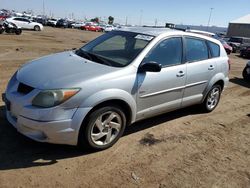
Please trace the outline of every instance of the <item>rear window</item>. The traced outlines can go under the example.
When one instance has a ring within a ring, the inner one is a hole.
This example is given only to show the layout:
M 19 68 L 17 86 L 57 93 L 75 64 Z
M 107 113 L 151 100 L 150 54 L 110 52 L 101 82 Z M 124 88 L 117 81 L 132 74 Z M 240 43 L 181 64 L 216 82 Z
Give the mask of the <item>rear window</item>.
M 213 58 L 221 56 L 220 55 L 220 46 L 212 42 L 208 41 L 208 43 L 211 53 L 211 55 Z
M 195 38 L 186 38 L 186 61 L 188 62 L 192 62 L 204 60 L 208 59 L 208 49 L 206 43 L 206 41 L 201 39 Z

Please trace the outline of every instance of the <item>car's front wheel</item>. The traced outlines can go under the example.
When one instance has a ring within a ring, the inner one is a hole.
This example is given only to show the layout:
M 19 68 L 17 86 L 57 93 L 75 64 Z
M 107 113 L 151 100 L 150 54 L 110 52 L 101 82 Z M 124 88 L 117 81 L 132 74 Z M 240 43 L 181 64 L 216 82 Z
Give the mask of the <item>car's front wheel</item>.
M 92 112 L 89 116 L 87 120 L 82 126 L 80 130 L 78 143 L 83 149 L 87 147 L 94 150 L 103 150 L 108 148 L 114 145 L 122 135 L 124 131 L 126 124 L 126 117 L 122 109 L 117 106 L 107 106 L 98 109 Z
M 248 68 L 250 70 L 250 68 L 248 67 L 247 66 L 244 69 L 242 73 L 242 76 L 243 76 L 244 80 L 246 80 L 246 81 L 250 81 L 250 72 L 248 71 Z M 249 72 L 249 73 L 248 72 Z
M 207 95 L 203 103 L 203 107 L 206 112 L 212 112 L 217 106 L 220 100 L 221 93 L 221 89 L 222 90 L 220 85 L 214 85 L 210 90 Z

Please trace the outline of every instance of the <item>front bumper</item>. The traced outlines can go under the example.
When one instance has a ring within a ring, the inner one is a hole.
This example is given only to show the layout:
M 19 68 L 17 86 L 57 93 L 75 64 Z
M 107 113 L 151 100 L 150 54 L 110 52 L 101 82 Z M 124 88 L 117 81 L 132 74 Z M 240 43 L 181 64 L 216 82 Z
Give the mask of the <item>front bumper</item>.
M 6 105 L 6 116 L 8 121 L 16 128 L 18 132 L 36 141 L 43 142 L 58 144 L 77 145 L 78 141 L 78 135 L 82 122 L 84 118 L 90 110 L 90 108 L 78 108 L 74 109 L 71 118 L 67 118 L 60 120 L 51 120 L 47 121 L 39 120 L 35 120 L 24 116 L 20 114 L 18 115 L 14 115 L 15 109 L 15 105 L 13 105 L 14 101 L 9 101 L 4 93 L 2 99 Z M 35 114 L 39 114 L 39 109 L 35 109 Z M 25 111 L 24 109 L 20 111 Z

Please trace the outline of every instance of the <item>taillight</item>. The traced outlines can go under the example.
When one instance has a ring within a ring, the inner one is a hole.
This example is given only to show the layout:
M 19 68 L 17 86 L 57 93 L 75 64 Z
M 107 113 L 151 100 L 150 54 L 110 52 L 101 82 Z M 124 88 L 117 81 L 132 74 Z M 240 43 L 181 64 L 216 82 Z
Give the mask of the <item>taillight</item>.
M 229 58 L 228 61 L 229 71 L 231 68 L 231 62 Z

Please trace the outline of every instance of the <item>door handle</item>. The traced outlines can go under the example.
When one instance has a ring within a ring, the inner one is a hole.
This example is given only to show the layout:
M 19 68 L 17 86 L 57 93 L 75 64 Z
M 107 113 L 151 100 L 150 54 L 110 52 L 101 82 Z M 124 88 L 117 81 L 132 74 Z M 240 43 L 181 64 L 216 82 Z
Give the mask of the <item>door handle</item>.
M 179 71 L 176 76 L 178 77 L 182 77 L 186 74 L 182 71 Z
M 212 65 L 210 65 L 208 69 L 209 70 L 214 70 L 214 66 Z

